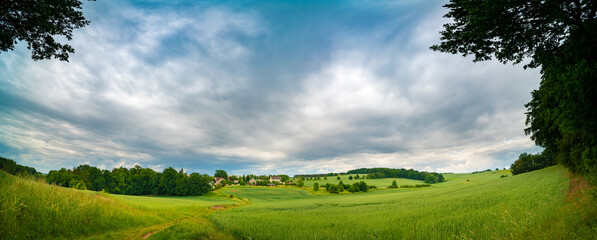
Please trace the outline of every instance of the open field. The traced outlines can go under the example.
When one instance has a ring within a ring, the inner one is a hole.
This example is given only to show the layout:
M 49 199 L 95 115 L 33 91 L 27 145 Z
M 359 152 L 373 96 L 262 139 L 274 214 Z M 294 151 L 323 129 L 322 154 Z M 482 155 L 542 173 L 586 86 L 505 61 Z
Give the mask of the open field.
M 374 185 L 380 189 L 386 188 L 392 184 L 392 181 L 396 180 L 398 185 L 411 185 L 422 184 L 425 182 L 418 180 L 414 180 L 402 178 L 395 178 L 373 179 L 354 179 L 357 174 L 351 174 L 349 175 L 341 175 L 341 180 L 338 180 L 337 180 L 336 176 L 328 176 L 326 181 L 322 176 L 320 180 L 305 180 L 304 182 L 305 186 L 309 187 L 313 187 L 313 183 L 319 183 L 320 187 L 328 183 L 333 184 L 337 184 L 341 181 L 345 184 L 349 184 L 351 185 L 356 182 L 365 181 L 369 185 Z M 354 180 L 349 180 L 349 176 L 353 176 L 353 179 Z M 363 177 L 367 174 L 359 174 L 359 176 Z
M 498 171 L 473 174 L 445 174 L 447 181 L 426 188 L 410 189 L 378 189 L 366 193 L 346 194 L 326 194 L 324 188 L 314 194 L 310 187 L 227 187 L 200 197 L 125 196 L 63 188 L 28 179 L 18 178 L 0 171 L 0 236 L 4 239 L 42 238 L 135 239 L 146 237 L 152 239 L 427 239 L 589 239 L 597 234 L 597 208 L 591 195 L 585 193 L 587 186 L 569 180 L 567 171 L 560 166 L 500 179 L 508 171 Z M 367 179 L 368 184 L 381 179 Z M 327 180 L 335 184 L 339 180 Z
M 0 239 L 44 239 L 48 238 L 75 239 L 81 238 L 100 239 L 139 239 L 148 233 L 160 231 L 171 226 L 177 227 L 180 223 L 185 224 L 187 220 L 196 221 L 207 221 L 204 217 L 214 211 L 209 208 L 215 205 L 224 206 L 240 203 L 214 193 L 206 197 L 153 197 L 117 195 L 88 191 L 75 190 L 51 185 L 30 179 L 19 178 L 0 171 Z M 203 229 L 203 234 L 214 233 L 221 234 L 212 227 Z
M 436 184 L 429 188 L 417 189 L 380 190 L 362 194 L 349 194 L 333 196 L 315 196 L 295 201 L 289 196 L 278 196 L 283 200 L 271 202 L 256 202 L 248 206 L 215 213 L 210 217 L 219 227 L 236 235 L 250 237 L 254 239 L 278 239 L 282 235 L 287 239 L 468 239 L 583 238 L 588 238 L 597 233 L 595 225 L 591 228 L 575 228 L 588 216 L 593 216 L 591 224 L 595 224 L 595 208 L 588 212 L 569 204 L 565 198 L 570 183 L 565 176 L 566 170 L 559 166 L 513 177 L 499 178 L 506 172 L 490 172 L 474 174 L 448 174 L 448 182 Z M 262 190 L 263 195 L 269 194 Z

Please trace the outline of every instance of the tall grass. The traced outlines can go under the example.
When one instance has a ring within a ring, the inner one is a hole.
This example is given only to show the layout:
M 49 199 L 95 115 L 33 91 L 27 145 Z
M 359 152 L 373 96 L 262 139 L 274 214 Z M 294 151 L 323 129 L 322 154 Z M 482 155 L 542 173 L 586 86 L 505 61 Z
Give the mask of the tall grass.
M 233 204 L 237 202 L 215 196 L 207 197 L 160 197 L 126 196 L 71 189 L 49 185 L 44 182 L 16 177 L 0 171 L 0 239 L 70 239 L 97 236 L 93 238 L 109 239 L 138 238 L 146 233 L 175 223 L 184 219 L 204 216 L 211 212 L 208 207 L 219 204 Z
M 315 196 L 298 200 L 272 201 L 255 202 L 249 206 L 215 213 L 210 217 L 219 227 L 238 236 L 255 239 L 279 239 L 281 235 L 286 239 L 493 239 L 562 238 L 589 238 L 597 233 L 595 226 L 582 219 L 597 216 L 584 214 L 587 205 L 594 210 L 596 206 L 587 204 L 584 209 L 575 208 L 565 200 L 569 184 L 564 168 L 557 166 L 538 171 L 500 179 L 500 174 L 493 172 L 477 174 L 453 174 L 450 182 L 435 185 L 427 189 L 411 190 L 385 190 L 368 193 L 333 196 Z
M 10 175 L 4 172 L 0 171 L 0 224 L 0 236 L 4 239 L 42 239 L 59 237 L 64 238 L 71 238 L 137 226 L 147 226 L 163 220 L 153 214 L 136 209 L 120 203 L 98 193 L 91 194 L 80 191 L 49 185 L 29 179 L 24 179 Z

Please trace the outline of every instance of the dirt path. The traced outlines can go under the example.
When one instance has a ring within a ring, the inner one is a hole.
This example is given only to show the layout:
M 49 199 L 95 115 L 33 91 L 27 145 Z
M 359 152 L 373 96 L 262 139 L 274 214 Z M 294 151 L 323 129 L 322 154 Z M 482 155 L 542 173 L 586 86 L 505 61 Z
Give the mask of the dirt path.
M 204 215 L 198 216 L 193 217 L 206 217 L 216 211 L 225 210 L 238 207 L 244 206 L 250 204 L 250 200 L 238 197 L 234 197 L 229 199 L 240 203 L 238 204 L 216 205 L 209 207 L 211 211 Z M 147 239 L 152 235 L 168 228 L 191 217 L 186 217 L 181 219 L 180 219 L 166 223 L 152 226 L 147 228 L 143 235 L 141 239 Z M 220 189 L 213 191 L 223 196 L 229 196 L 220 192 Z M 139 239 L 136 237 L 132 239 Z M 157 226 L 159 228 L 156 230 Z M 140 234 L 136 236 L 141 236 Z

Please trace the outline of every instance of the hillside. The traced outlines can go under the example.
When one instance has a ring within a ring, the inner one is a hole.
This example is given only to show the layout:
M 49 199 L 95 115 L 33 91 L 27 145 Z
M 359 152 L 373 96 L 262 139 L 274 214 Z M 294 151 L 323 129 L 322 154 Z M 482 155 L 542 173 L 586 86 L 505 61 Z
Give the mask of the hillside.
M 595 222 L 596 213 L 595 208 L 587 199 L 571 199 L 567 197 L 570 184 L 565 168 L 557 166 L 533 172 L 504 178 L 502 171 L 473 174 L 446 174 L 448 181 L 423 189 L 380 190 L 363 194 L 350 194 L 331 196 L 320 196 L 302 197 L 298 200 L 294 199 L 295 192 L 284 195 L 272 192 L 281 200 L 275 201 L 255 201 L 252 205 L 220 212 L 212 215 L 212 220 L 221 228 L 239 236 L 250 236 L 255 239 L 278 239 L 280 235 L 288 239 L 441 239 L 501 239 L 506 238 L 517 239 L 538 238 L 542 239 L 589 238 L 597 233 Z M 224 193 L 233 193 L 239 196 L 254 198 L 259 196 L 251 196 L 252 188 L 227 188 Z M 265 189 L 258 195 L 269 195 Z
M 597 208 L 586 184 L 578 178 L 569 179 L 567 170 L 559 165 L 541 170 L 503 178 L 505 170 L 472 174 L 446 174 L 446 182 L 419 189 L 379 189 L 367 193 L 349 194 L 322 194 L 323 189 L 316 193 L 309 187 L 227 187 L 202 197 L 162 197 L 117 195 L 64 188 L 13 176 L 0 171 L 0 235 L 2 239 L 39 239 L 70 238 L 111 239 L 138 239 L 145 236 L 149 239 L 229 239 L 240 238 L 263 239 L 320 239 L 451 239 L 589 239 L 597 234 Z

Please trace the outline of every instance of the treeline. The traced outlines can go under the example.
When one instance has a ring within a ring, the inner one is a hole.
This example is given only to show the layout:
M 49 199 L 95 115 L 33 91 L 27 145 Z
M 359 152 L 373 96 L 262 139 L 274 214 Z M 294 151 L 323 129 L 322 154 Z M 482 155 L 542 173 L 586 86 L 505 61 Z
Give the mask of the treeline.
M 328 183 L 324 186 L 328 192 L 333 193 L 339 193 L 344 191 L 348 191 L 352 193 L 359 192 L 366 192 L 370 189 L 376 188 L 376 186 L 372 185 L 367 185 L 365 181 L 356 182 L 351 185 L 352 184 L 344 184 L 341 180 L 337 185 Z M 319 184 L 315 183 L 318 185 L 314 185 L 314 190 L 318 192 L 319 186 Z
M 211 183 L 213 179 L 210 175 L 196 173 L 186 174 L 182 168 L 178 171 L 171 167 L 164 169 L 161 173 L 149 168 L 143 168 L 138 165 L 130 169 L 122 167 L 111 170 L 101 170 L 96 167 L 88 165 L 81 165 L 71 170 L 63 168 L 59 170 L 51 170 L 46 177 L 46 181 L 51 184 L 55 184 L 60 186 L 87 190 L 100 191 L 104 191 L 110 193 L 132 195 L 146 195 L 150 194 L 157 195 L 184 196 L 189 196 L 200 195 L 206 193 L 212 189 Z
M 402 178 L 418 180 L 422 180 L 426 183 L 433 183 L 444 182 L 445 180 L 442 174 L 437 173 L 433 172 L 421 172 L 416 170 L 410 169 L 406 169 L 376 168 L 361 168 L 359 169 L 351 170 L 347 171 L 347 174 L 367 174 L 366 178 Z
M 557 164 L 556 160 L 553 153 L 552 153 L 546 149 L 542 153 L 534 154 L 522 153 L 519 157 L 511 166 L 511 171 L 513 175 L 523 173 L 540 169 Z
M 37 172 L 35 168 L 21 165 L 18 164 L 13 160 L 2 157 L 0 157 L 0 170 L 3 170 L 8 173 L 14 175 L 28 175 L 43 176 L 41 173 Z

